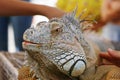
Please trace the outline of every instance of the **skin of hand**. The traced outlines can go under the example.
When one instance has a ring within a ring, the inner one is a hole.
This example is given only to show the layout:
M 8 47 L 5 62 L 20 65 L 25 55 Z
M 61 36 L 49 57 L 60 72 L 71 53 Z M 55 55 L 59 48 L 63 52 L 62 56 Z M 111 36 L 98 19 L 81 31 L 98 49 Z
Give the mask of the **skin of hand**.
M 50 19 L 53 17 L 60 17 L 64 15 L 65 13 L 65 12 L 54 7 L 47 6 L 43 5 L 39 5 L 31 3 L 25 2 L 26 1 L 16 0 L 0 0 L 0 16 L 23 16 L 28 15 L 26 16 L 33 15 L 41 15 L 45 16 Z
M 100 53 L 100 57 L 108 61 L 108 62 L 103 62 L 103 64 L 105 64 L 109 65 L 109 62 L 110 62 L 115 65 L 120 67 L 120 51 L 112 50 L 113 49 L 108 49 L 108 51 L 106 52 L 102 52 Z
M 115 21 L 120 20 L 120 0 L 103 0 L 103 2 L 101 8 L 101 14 L 102 20 L 106 22 L 111 21 Z

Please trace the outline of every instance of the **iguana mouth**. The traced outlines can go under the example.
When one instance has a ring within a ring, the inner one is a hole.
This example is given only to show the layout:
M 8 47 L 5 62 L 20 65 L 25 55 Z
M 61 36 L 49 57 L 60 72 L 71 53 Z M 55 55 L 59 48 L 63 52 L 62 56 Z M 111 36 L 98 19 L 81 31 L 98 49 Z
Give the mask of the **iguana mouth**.
M 40 48 L 42 44 L 40 43 L 36 43 L 29 41 L 23 41 L 22 44 L 24 48 L 31 47 L 31 46 L 34 47 L 35 47 L 35 46 L 39 48 L 39 46 Z
M 39 44 L 41 43 L 37 43 L 30 41 L 24 40 L 23 43 L 28 44 Z
M 30 44 L 34 45 L 38 45 L 38 43 L 36 43 L 29 41 L 23 41 L 23 43 L 21 44 L 26 45 Z

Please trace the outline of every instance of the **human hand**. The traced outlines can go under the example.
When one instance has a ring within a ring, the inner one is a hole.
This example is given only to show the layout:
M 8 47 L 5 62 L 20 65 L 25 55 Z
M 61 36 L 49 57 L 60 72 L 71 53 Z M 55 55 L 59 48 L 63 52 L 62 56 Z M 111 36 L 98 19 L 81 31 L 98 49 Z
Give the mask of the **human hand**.
M 60 18 L 61 17 L 65 14 L 65 12 L 59 9 L 55 8 L 51 9 L 50 13 L 48 10 L 49 13 L 47 17 L 50 19 L 56 17 Z
M 42 5 L 34 4 L 19 0 L 0 0 L 0 16 L 24 16 L 28 15 L 26 16 L 37 15 L 41 15 L 45 16 L 50 19 L 54 17 L 60 17 L 64 15 L 65 13 L 65 12 L 61 10 L 54 7 L 46 6 L 47 5 Z
M 61 17 L 65 14 L 65 12 L 57 8 L 43 5 L 40 6 L 39 4 L 38 8 L 39 9 L 37 9 L 39 14 L 38 15 L 40 14 L 41 15 L 45 16 L 49 19 L 56 17 L 60 18 Z
M 105 59 L 110 62 L 114 64 L 115 65 L 120 67 L 120 51 L 117 51 L 110 49 L 109 48 L 107 52 L 101 52 L 100 55 L 101 58 Z M 108 64 L 106 65 L 110 64 L 108 62 L 104 62 L 103 64 Z

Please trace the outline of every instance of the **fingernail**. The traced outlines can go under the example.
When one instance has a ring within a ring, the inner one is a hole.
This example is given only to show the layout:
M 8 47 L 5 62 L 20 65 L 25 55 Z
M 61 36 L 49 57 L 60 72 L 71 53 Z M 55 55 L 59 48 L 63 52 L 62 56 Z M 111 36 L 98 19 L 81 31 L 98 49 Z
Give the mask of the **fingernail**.
M 108 51 L 113 51 L 113 49 L 109 48 L 108 47 Z

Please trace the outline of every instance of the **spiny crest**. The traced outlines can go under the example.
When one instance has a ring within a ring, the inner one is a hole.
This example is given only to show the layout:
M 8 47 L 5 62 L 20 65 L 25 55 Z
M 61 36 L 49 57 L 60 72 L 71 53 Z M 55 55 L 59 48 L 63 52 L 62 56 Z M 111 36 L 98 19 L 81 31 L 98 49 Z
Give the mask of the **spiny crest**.
M 83 33 L 85 29 L 86 31 L 87 28 L 92 26 L 91 22 L 92 23 L 95 22 L 96 24 L 96 21 L 94 20 L 90 20 L 88 19 L 92 16 L 91 15 L 84 17 L 86 18 L 81 19 L 81 16 L 85 15 L 84 14 L 87 10 L 88 9 L 84 9 L 77 18 L 76 16 L 75 18 L 77 11 L 77 6 L 73 11 L 73 12 L 65 14 L 62 18 L 63 21 L 68 27 L 70 22 L 71 23 L 81 30 Z M 86 25 L 86 23 L 87 23 L 87 24 Z
M 76 17 L 77 10 L 77 6 L 73 11 L 73 12 L 65 14 L 62 18 L 61 18 L 64 23 L 68 26 L 69 26 L 71 22 L 73 26 L 74 24 L 75 26 L 73 27 L 79 28 L 81 31 L 82 32 L 85 30 L 83 29 L 88 27 L 85 27 L 89 25 L 84 25 L 83 26 L 84 22 L 89 21 L 93 21 L 91 20 L 86 20 L 86 18 L 90 17 L 89 16 L 84 18 L 84 19 L 81 19 L 81 16 L 85 14 L 83 13 L 85 13 L 87 9 L 85 9 L 82 11 L 78 17 Z
M 79 19 L 75 18 L 76 13 L 77 11 L 77 7 L 76 7 L 73 12 L 65 14 L 62 18 L 63 22 L 69 24 L 67 23 L 71 23 L 77 27 L 80 27 Z
M 77 28 L 75 29 L 79 29 L 81 32 L 85 32 L 83 31 L 87 29 L 85 28 L 87 28 L 92 25 L 91 24 L 90 22 L 95 22 L 93 20 L 85 20 L 91 16 L 88 16 L 83 19 L 81 19 L 81 16 L 85 14 L 84 13 L 88 10 L 86 9 L 84 9 L 77 18 L 76 15 L 77 11 L 77 7 L 70 13 L 65 14 L 62 18 L 53 18 L 48 22 L 54 22 L 55 21 L 56 22 L 63 23 L 67 26 L 72 25 L 70 24 L 75 25 L 73 26 Z M 86 25 L 85 21 L 86 22 L 87 21 L 88 24 Z
M 82 10 L 84 11 L 80 13 L 82 14 L 78 15 L 80 16 L 76 18 L 75 16 L 77 11 L 77 7 L 76 7 L 73 12 L 67 14 L 62 17 L 61 19 L 66 26 L 69 27 L 71 24 L 73 28 L 74 27 L 76 29 L 75 33 L 76 32 L 78 36 L 79 34 L 79 38 L 81 45 L 86 49 L 84 50 L 89 52 L 89 46 L 85 40 L 82 34 L 83 31 L 84 33 L 84 28 L 87 28 L 88 26 L 82 22 L 86 22 L 86 20 L 82 19 L 80 19 L 82 15 L 83 15 L 86 10 Z M 85 17 L 85 19 L 86 19 L 86 18 Z

